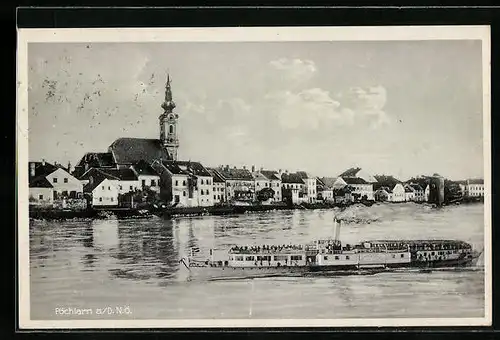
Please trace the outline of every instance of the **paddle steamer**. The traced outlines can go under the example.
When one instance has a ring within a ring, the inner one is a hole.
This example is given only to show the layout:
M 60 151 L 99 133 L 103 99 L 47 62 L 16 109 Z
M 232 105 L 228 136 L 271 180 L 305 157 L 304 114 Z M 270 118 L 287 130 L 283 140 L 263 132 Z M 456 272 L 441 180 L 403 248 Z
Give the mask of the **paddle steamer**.
M 249 278 L 279 276 L 301 276 L 317 273 L 330 273 L 339 275 L 371 273 L 378 271 L 384 271 L 394 268 L 433 268 L 470 266 L 475 264 L 482 252 L 475 251 L 470 243 L 457 240 L 368 240 L 352 245 L 344 244 L 338 239 L 341 225 L 341 220 L 334 219 L 335 235 L 333 239 L 324 239 L 316 240 L 306 244 L 233 246 L 229 249 L 210 249 L 208 258 L 204 259 L 198 255 L 199 249 L 192 248 L 188 257 L 181 259 L 181 266 L 188 270 L 190 279 L 212 279 Z

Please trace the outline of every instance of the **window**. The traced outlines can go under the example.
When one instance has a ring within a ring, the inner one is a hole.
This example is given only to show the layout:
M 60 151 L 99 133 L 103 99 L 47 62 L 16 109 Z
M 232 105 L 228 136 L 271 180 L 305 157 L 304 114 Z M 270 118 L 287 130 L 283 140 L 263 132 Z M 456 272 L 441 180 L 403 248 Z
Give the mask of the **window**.
M 243 258 L 245 257 L 241 256 L 235 256 L 235 260 L 238 261 L 243 261 Z
M 64 183 L 68 183 L 68 178 L 64 178 L 63 182 L 64 180 Z
M 201 180 L 201 185 L 205 184 L 204 183 L 204 180 L 202 178 Z
M 335 260 L 339 260 L 339 256 L 335 256 L 334 260 L 335 258 Z
M 351 258 L 348 256 L 346 256 L 346 260 L 349 260 Z
M 257 182 L 257 186 L 260 186 L 260 184 L 261 183 Z
M 111 190 L 110 187 L 111 186 L 108 186 L 108 190 Z
M 397 256 L 394 254 L 393 253 L 392 258 L 395 258 Z
M 53 179 L 53 183 L 57 183 L 57 179 L 55 176 Z
M 254 261 L 255 257 L 254 259 L 254 256 L 246 256 L 245 260 L 248 261 Z
M 324 260 L 328 260 L 328 256 L 324 256 Z
M 146 182 L 144 179 L 140 182 L 142 182 L 142 187 L 145 187 L 146 186 Z
M 201 195 L 204 195 L 204 191 L 205 190 L 201 189 Z
M 216 188 L 214 186 L 213 189 L 214 193 L 216 190 Z
M 39 199 L 42 200 L 43 200 L 43 195 L 39 195 Z
M 302 255 L 292 255 L 291 258 L 292 261 L 295 261 L 302 260 Z
M 131 184 L 129 188 L 130 190 L 131 192 L 133 190 L 133 186 Z
M 175 186 L 178 186 L 178 180 L 175 181 Z
M 183 184 L 181 185 L 186 186 L 186 182 L 187 181 L 183 180 Z
M 288 259 L 288 257 L 287 256 L 279 255 L 275 255 L 274 258 L 275 261 L 284 261 Z
M 102 186 L 102 190 L 105 190 L 105 186 Z
M 156 186 L 156 182 L 153 178 L 151 181 L 151 186 Z
M 186 191 L 183 191 L 183 195 L 185 198 L 186 195 Z
M 99 202 L 102 202 L 102 197 L 99 197 Z
M 174 128 L 173 125 L 169 125 L 169 133 L 173 134 L 172 133 L 174 132 Z
M 404 254 L 401 254 L 400 257 L 403 258 L 404 258 Z
M 122 190 L 123 189 L 121 184 L 120 186 L 119 184 L 119 189 Z
M 214 201 L 216 199 L 216 195 L 214 195 Z
M 111 202 L 114 202 L 114 198 L 112 196 L 111 198 Z

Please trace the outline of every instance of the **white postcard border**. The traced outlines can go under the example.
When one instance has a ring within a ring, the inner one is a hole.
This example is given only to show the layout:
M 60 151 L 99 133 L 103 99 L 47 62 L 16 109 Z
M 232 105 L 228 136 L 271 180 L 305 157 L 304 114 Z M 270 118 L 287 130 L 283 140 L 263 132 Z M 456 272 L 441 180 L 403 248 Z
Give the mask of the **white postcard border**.
M 17 70 L 17 126 L 16 130 L 17 148 L 16 158 L 17 172 L 17 194 L 18 276 L 19 312 L 18 319 L 20 329 L 75 329 L 98 328 L 224 328 L 247 327 L 356 327 L 449 326 L 489 326 L 492 321 L 491 223 L 491 111 L 490 80 L 491 76 L 490 53 L 490 26 L 383 26 L 367 27 L 292 27 L 176 28 L 111 28 L 57 29 L 18 29 Z M 29 225 L 28 202 L 28 87 L 28 42 L 48 43 L 61 42 L 204 42 L 283 41 L 355 41 L 422 40 L 466 40 L 469 39 L 482 40 L 483 64 L 483 126 L 485 201 L 484 263 L 485 267 L 485 318 L 412 318 L 390 319 L 251 319 L 155 320 L 31 320 L 30 315 Z

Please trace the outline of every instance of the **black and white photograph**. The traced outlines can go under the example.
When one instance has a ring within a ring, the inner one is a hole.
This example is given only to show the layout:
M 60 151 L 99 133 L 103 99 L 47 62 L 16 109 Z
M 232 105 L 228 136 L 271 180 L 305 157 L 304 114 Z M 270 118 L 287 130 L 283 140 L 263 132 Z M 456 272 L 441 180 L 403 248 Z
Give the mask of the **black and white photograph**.
M 17 183 L 18 191 L 19 305 L 20 326 L 27 328 L 283 327 L 426 326 L 491 325 L 490 31 L 488 26 L 383 26 L 373 27 L 82 29 L 22 29 L 18 30 Z

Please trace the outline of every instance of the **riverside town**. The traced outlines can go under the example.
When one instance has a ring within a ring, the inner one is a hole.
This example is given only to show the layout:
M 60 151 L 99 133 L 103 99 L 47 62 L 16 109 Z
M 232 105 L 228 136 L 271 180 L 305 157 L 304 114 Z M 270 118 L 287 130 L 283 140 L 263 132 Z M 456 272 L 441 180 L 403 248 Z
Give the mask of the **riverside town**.
M 161 106 L 163 112 L 159 117 L 159 136 L 143 136 L 139 138 L 117 138 L 106 150 L 88 151 L 75 166 L 60 164 L 43 159 L 29 161 L 29 196 L 30 218 L 48 218 L 103 217 L 111 215 L 130 217 L 160 215 L 165 216 L 184 215 L 223 214 L 284 209 L 309 209 L 342 206 L 358 203 L 370 205 L 378 201 L 398 203 L 403 202 L 427 203 L 439 206 L 467 202 L 482 201 L 484 197 L 484 180 L 476 178 L 451 181 L 437 174 L 416 176 L 404 182 L 390 175 L 372 175 L 360 167 L 350 168 L 331 177 L 318 177 L 304 169 L 293 171 L 285 169 L 266 169 L 253 165 L 238 168 L 227 164 L 212 166 L 195 161 L 178 159 L 178 150 L 181 143 L 177 132 L 179 115 L 172 94 L 171 83 L 169 75 L 166 82 L 165 98 Z

